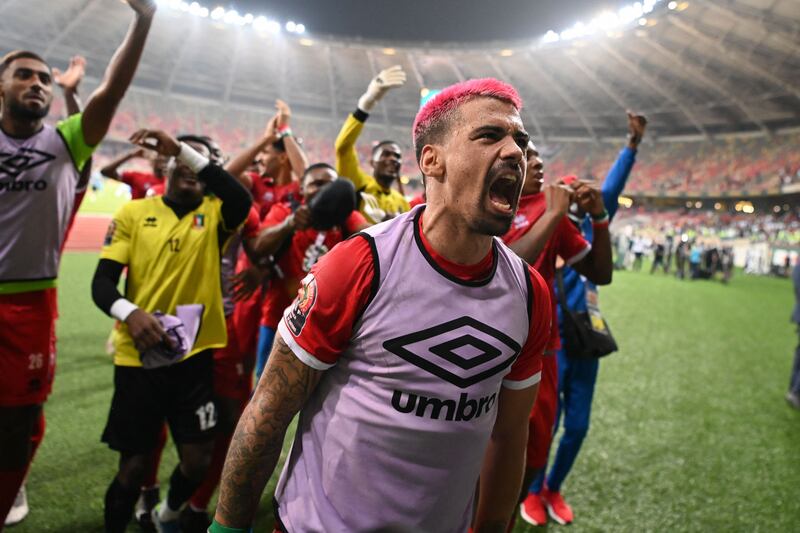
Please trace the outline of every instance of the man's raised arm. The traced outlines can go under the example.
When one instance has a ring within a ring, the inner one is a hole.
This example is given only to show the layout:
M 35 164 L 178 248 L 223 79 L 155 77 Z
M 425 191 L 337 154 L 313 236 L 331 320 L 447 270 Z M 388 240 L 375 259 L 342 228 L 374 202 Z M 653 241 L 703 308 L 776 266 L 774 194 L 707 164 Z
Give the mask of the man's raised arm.
M 305 404 L 319 381 L 322 371 L 315 370 L 298 359 L 277 332 L 268 362 L 254 394 L 239 421 L 228 451 L 220 484 L 220 492 L 215 518 L 217 524 L 230 528 L 249 528 L 254 518 L 263 489 L 273 472 L 279 459 L 287 428 L 294 417 Z
M 106 135 L 117 107 L 124 96 L 135 74 L 156 9 L 155 0 L 125 0 L 135 12 L 135 17 L 123 42 L 110 61 L 103 80 L 91 96 L 85 108 L 82 118 L 82 125 L 85 142 L 90 146 L 96 146 Z
M 339 175 L 352 181 L 357 190 L 364 187 L 369 177 L 361 168 L 359 162 L 355 144 L 373 107 L 379 102 L 390 89 L 402 86 L 406 80 L 406 74 L 398 64 L 382 71 L 374 78 L 370 82 L 366 91 L 359 99 L 356 111 L 349 115 L 338 135 L 335 142 L 336 171 Z
M 68 116 L 81 113 L 81 104 L 78 92 L 78 88 L 85 74 L 86 61 L 84 57 L 80 56 L 73 56 L 66 71 L 63 72 L 56 68 L 52 69 L 54 81 L 58 84 L 62 91 Z

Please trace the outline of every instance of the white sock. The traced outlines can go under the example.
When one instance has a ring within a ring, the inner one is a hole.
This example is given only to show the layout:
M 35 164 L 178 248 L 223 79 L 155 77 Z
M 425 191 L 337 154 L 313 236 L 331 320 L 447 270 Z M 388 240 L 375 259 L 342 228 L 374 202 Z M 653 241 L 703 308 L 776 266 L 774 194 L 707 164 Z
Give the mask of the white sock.
M 168 504 L 166 497 L 161 503 L 159 509 L 159 520 L 163 522 L 168 522 L 173 521 L 178 519 L 180 514 L 180 509 L 176 510 L 171 509 Z

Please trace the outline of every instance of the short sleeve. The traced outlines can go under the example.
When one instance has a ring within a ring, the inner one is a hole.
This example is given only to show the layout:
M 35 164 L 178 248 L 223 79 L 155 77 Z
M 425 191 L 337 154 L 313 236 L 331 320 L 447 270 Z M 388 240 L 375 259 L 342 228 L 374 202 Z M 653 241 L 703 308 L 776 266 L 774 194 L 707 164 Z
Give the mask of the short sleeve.
M 131 230 L 133 226 L 130 219 L 129 209 L 125 207 L 132 204 L 127 204 L 119 209 L 110 223 L 105 236 L 100 256 L 101 259 L 109 259 L 119 263 L 127 265 L 129 261 L 131 238 Z
M 260 229 L 274 226 L 284 221 L 291 213 L 289 207 L 284 204 L 274 204 L 261 221 Z
M 582 235 L 577 227 L 566 216 L 561 219 L 558 229 L 559 235 L 558 248 L 555 252 L 564 259 L 567 265 L 572 265 L 584 258 L 591 250 L 591 245 Z
M 87 144 L 84 135 L 82 121 L 82 112 L 71 116 L 57 123 L 56 128 L 63 139 L 78 170 L 82 170 L 85 164 L 91 156 L 96 147 L 92 147 Z
M 356 233 L 365 227 L 368 223 L 362 214 L 358 211 L 353 210 L 350 214 L 345 221 L 344 226 L 345 231 L 348 235 Z
M 551 326 L 553 315 L 549 289 L 541 276 L 529 265 L 528 270 L 531 283 L 529 288 L 532 292 L 531 305 L 531 318 L 528 336 L 520 354 L 503 381 L 503 387 L 518 390 L 533 386 L 541 380 L 542 358 L 551 337 Z
M 370 244 L 364 237 L 356 236 L 339 244 L 322 257 L 302 281 L 296 299 L 286 310 L 277 331 L 296 356 L 307 365 L 319 370 L 326 370 L 336 363 L 341 353 L 348 347 L 355 323 L 370 299 L 374 275 L 373 256 Z

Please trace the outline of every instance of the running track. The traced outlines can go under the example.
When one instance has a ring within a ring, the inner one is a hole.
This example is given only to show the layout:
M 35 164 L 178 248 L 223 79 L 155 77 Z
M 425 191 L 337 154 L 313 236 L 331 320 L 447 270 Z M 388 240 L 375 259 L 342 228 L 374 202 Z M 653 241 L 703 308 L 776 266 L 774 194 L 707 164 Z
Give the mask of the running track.
M 97 252 L 101 249 L 103 242 L 111 217 L 110 215 L 78 215 L 75 219 L 72 229 L 65 246 L 65 251 L 88 251 Z

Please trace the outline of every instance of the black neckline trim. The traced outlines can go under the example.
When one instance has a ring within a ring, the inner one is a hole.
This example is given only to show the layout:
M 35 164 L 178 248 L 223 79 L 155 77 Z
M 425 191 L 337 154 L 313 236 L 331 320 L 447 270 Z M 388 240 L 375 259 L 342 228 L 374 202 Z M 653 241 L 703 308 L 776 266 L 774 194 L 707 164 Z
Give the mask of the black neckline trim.
M 447 279 L 459 285 L 470 287 L 481 287 L 486 285 L 491 282 L 495 274 L 497 267 L 499 253 L 496 240 L 492 238 L 492 252 L 493 254 L 491 270 L 486 277 L 480 280 L 463 280 L 451 274 L 434 260 L 425 247 L 420 234 L 420 218 L 424 212 L 424 206 L 415 215 L 413 221 L 413 230 L 414 238 L 418 248 L 426 260 L 434 269 L 434 270 Z

